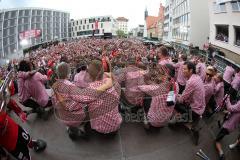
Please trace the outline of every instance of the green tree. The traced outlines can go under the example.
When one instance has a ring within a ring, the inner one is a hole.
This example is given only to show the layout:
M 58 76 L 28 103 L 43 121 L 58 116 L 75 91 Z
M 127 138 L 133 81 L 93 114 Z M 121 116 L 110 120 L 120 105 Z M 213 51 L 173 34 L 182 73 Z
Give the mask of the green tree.
M 117 30 L 116 33 L 119 38 L 123 38 L 127 36 L 125 35 L 124 31 L 121 30 Z

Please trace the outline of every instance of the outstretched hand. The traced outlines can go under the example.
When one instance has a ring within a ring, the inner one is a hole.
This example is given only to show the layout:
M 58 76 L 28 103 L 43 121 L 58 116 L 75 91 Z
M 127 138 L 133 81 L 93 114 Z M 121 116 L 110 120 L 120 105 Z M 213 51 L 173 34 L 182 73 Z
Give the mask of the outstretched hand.
M 26 113 L 22 112 L 19 114 L 19 116 L 20 118 L 23 123 L 25 123 L 27 121 L 27 117 Z

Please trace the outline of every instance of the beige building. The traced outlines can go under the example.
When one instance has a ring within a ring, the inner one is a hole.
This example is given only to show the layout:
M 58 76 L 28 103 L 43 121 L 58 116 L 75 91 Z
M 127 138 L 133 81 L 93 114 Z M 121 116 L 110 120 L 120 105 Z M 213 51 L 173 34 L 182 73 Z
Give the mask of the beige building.
M 209 41 L 216 47 L 218 48 L 225 53 L 226 57 L 236 62 L 240 63 L 240 10 L 240 1 L 232 0 L 211 0 L 209 1 L 210 21 L 210 37 Z
M 71 37 L 74 38 L 81 38 L 94 36 L 99 37 L 103 37 L 101 36 L 108 37 L 117 36 L 116 32 L 118 28 L 116 20 L 110 15 L 107 16 L 101 16 L 85 18 L 73 20 L 73 18 L 70 22 L 71 30 Z
M 164 15 L 164 7 L 161 2 L 160 5 L 158 14 L 158 16 L 148 16 L 148 13 L 146 9 L 145 14 L 145 24 L 146 29 L 147 30 L 143 31 L 147 33 L 147 38 L 152 39 L 152 38 L 160 40 L 162 40 L 163 35 L 163 31 Z
M 158 34 L 157 21 L 156 22 L 152 22 L 154 23 L 148 27 L 147 30 L 147 38 L 151 39 L 152 38 L 158 39 L 156 38 L 158 38 Z
M 164 30 L 163 32 L 164 18 L 164 11 L 165 9 L 163 5 L 162 4 L 161 2 L 160 5 L 158 16 L 157 28 L 158 32 L 158 40 L 160 40 L 160 42 L 163 38 L 163 34 Z
M 119 17 L 116 19 L 118 24 L 118 29 L 124 31 L 125 34 L 128 34 L 128 22 L 129 20 L 127 18 L 123 17 Z

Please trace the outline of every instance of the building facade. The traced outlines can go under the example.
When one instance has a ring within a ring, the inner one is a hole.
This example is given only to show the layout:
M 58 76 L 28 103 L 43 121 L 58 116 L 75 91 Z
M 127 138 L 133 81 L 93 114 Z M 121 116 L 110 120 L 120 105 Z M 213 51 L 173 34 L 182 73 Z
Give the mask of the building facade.
M 167 42 L 171 42 L 172 40 L 172 2 L 171 0 L 167 0 L 165 5 L 164 14 L 163 32 L 163 41 Z
M 0 57 L 3 58 L 11 57 L 12 55 L 25 47 L 28 47 L 45 42 L 51 41 L 57 39 L 64 39 L 68 38 L 68 27 L 70 15 L 69 13 L 60 11 L 47 9 L 37 8 L 22 8 L 20 9 L 15 9 L 1 10 L 0 13 Z M 24 44 L 21 43 L 22 39 L 24 42 Z
M 138 27 L 132 29 L 131 31 L 132 37 L 137 37 L 142 38 L 143 37 L 144 29 L 144 25 L 138 25 Z
M 100 37 L 105 35 L 116 36 L 116 32 L 118 28 L 117 21 L 111 16 L 101 16 L 97 17 L 94 17 L 86 18 L 75 20 L 71 20 L 70 24 L 71 26 L 71 32 L 70 36 L 73 38 L 78 38 L 89 37 L 93 36 Z
M 158 16 L 149 16 L 148 13 L 147 9 L 145 10 L 144 14 L 145 18 L 144 16 L 145 23 L 144 28 L 144 38 L 160 40 L 162 40 L 163 36 L 163 31 L 164 15 L 164 7 L 160 2 L 159 13 L 158 11 Z
M 227 58 L 234 60 L 237 62 L 240 62 L 240 9 L 240 1 L 232 0 L 211 0 L 209 1 L 210 19 L 210 35 L 209 39 L 210 43 L 224 52 Z
M 127 18 L 123 17 L 119 17 L 116 19 L 118 24 L 118 29 L 124 31 L 125 34 L 128 34 L 128 22 L 129 20 Z
M 164 32 L 163 28 L 164 24 L 164 13 L 165 7 L 160 3 L 159 13 L 158 14 L 157 28 L 158 32 L 157 30 L 158 34 L 158 40 L 161 41 L 162 41 L 163 37 L 163 32 Z
M 188 48 L 189 44 L 193 44 L 193 46 L 198 46 L 200 49 L 206 41 L 209 36 L 209 19 L 208 0 L 167 0 L 166 7 L 165 19 L 164 24 L 164 41 L 166 41 L 171 42 L 177 46 L 184 48 Z

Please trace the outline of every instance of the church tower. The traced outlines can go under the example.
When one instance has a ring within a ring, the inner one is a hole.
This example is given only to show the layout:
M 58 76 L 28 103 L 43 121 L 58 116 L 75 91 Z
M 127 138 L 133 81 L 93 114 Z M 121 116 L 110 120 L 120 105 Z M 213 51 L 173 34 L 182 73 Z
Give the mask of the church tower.
M 148 16 L 148 12 L 147 8 L 145 8 L 144 19 L 145 21 Z

